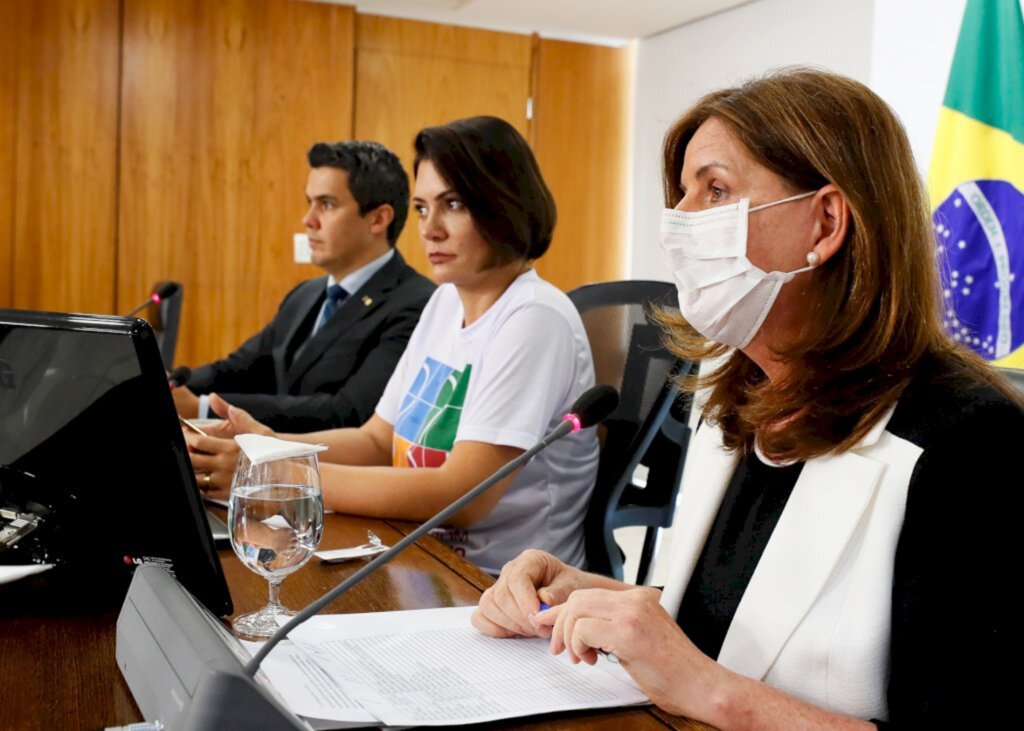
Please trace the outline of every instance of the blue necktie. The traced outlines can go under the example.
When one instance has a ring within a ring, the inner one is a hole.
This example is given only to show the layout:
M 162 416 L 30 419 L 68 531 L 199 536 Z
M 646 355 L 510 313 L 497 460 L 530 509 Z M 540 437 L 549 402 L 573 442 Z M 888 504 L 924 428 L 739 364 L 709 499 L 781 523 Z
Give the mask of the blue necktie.
M 328 287 L 326 301 L 321 316 L 314 333 L 322 329 L 338 309 L 340 305 L 348 295 L 347 291 L 339 284 L 335 284 Z

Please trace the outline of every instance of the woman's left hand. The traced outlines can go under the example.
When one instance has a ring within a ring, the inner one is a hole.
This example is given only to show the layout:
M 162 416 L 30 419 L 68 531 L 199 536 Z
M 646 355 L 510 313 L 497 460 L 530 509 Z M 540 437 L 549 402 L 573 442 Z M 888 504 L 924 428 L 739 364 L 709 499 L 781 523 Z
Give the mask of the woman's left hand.
M 566 602 L 534 615 L 537 623 L 552 627 L 551 650 L 555 655 L 565 650 L 573 662 L 583 661 L 593 665 L 597 661 L 599 649 L 615 654 L 624 668 L 657 706 L 671 713 L 701 720 L 715 715 L 712 706 L 731 673 L 698 650 L 659 603 L 661 591 L 652 588 L 640 587 L 626 591 L 611 591 L 603 589 L 586 589 L 574 591 Z
M 239 448 L 236 442 L 231 438 L 225 439 L 212 436 L 203 436 L 184 429 L 185 437 L 197 484 L 204 497 L 220 500 L 228 500 L 231 483 L 238 458 Z
M 252 433 L 268 436 L 276 436 L 275 432 L 267 426 L 258 421 L 245 410 L 230 404 L 217 394 L 210 394 L 210 405 L 212 412 L 224 419 L 218 427 L 219 431 L 216 435 L 224 438 L 240 434 Z

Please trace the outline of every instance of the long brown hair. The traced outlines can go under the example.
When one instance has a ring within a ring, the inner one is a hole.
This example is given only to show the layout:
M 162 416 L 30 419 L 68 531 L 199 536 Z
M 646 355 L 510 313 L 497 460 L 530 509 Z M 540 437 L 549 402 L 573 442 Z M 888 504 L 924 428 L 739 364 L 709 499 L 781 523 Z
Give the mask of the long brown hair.
M 664 148 L 665 205 L 673 207 L 681 200 L 680 174 L 687 145 L 698 128 L 711 117 L 724 122 L 759 163 L 802 190 L 815 190 L 831 182 L 844 194 L 851 216 L 846 240 L 838 252 L 814 272 L 800 334 L 792 342 L 771 344 L 777 355 L 789 365 L 782 377 L 770 382 L 757 365 L 738 350 L 708 377 L 685 381 L 686 390 L 711 387 L 703 416 L 722 427 L 726 448 L 750 451 L 756 434 L 759 446 L 771 457 L 782 460 L 801 460 L 853 448 L 896 402 L 926 356 L 937 356 L 954 369 L 1009 391 L 979 357 L 954 344 L 941 328 L 941 299 L 934 240 L 925 190 L 917 173 L 905 131 L 889 106 L 863 84 L 842 76 L 812 69 L 791 69 L 710 94 L 698 101 L 667 133 Z M 678 356 L 697 360 L 725 355 L 729 349 L 700 337 L 681 317 L 662 313 L 668 347 Z

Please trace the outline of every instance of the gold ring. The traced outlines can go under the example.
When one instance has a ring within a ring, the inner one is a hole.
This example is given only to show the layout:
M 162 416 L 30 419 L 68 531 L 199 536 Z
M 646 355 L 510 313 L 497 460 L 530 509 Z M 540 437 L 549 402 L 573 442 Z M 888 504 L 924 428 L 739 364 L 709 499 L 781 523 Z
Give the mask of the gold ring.
M 205 473 L 203 480 L 204 488 L 208 490 L 211 488 L 211 473 Z

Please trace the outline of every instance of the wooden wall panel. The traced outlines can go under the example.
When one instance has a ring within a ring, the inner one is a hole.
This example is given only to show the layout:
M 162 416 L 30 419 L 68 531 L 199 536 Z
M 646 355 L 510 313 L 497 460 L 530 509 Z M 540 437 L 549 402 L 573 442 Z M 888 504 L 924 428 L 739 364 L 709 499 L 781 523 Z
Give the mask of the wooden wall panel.
M 531 40 L 526 36 L 358 14 L 356 37 L 357 59 L 354 134 L 356 138 L 380 141 L 398 154 L 412 177 L 413 139 L 420 128 L 467 116 L 489 114 L 504 118 L 526 135 L 527 131 L 526 107 L 530 84 Z M 429 276 L 430 269 L 424 254 L 414 215 L 411 215 L 397 246 L 410 264 Z
M 292 263 L 292 233 L 302 230 L 307 148 L 316 141 L 351 137 L 354 10 L 350 7 L 282 0 L 220 0 L 213 2 L 169 0 L 125 0 L 124 56 L 118 305 L 123 309 L 144 298 L 154 281 L 173 278 L 184 284 L 183 320 L 176 361 L 194 366 L 224 355 L 266 324 L 285 293 L 301 280 L 321 273 L 317 268 Z
M 18 31 L 15 0 L 0 0 L 0 307 L 11 307 L 13 303 L 12 280 L 13 260 L 15 157 L 15 134 L 17 102 L 16 85 L 16 47 Z
M 475 114 L 501 115 L 530 137 L 559 205 L 560 219 L 554 246 L 537 268 L 563 289 L 588 281 L 621 277 L 625 266 L 628 80 L 628 52 L 494 32 L 355 14 L 351 7 L 283 0 L 52 0 L 31 3 L 0 1 L 0 306 L 114 312 L 132 308 L 158 279 L 177 278 L 187 288 L 178 362 L 197 364 L 226 353 L 266 322 L 289 287 L 320 270 L 291 262 L 291 233 L 301 230 L 306 149 L 314 141 L 356 137 L 380 140 L 399 153 L 411 171 L 413 135 L 423 126 Z M 399 245 L 414 265 L 429 274 L 414 220 L 409 223 Z M 534 122 L 524 113 L 533 87 Z
M 558 205 L 558 224 L 550 251 L 537 264 L 538 273 L 566 291 L 583 284 L 624 278 L 627 266 L 629 151 L 630 63 L 629 50 L 540 39 L 537 60 L 532 146 Z
M 19 308 L 111 313 L 114 303 L 116 164 L 120 0 L 51 0 L 47 2 L 17 3 L 17 99 L 15 165 L 13 304 Z

